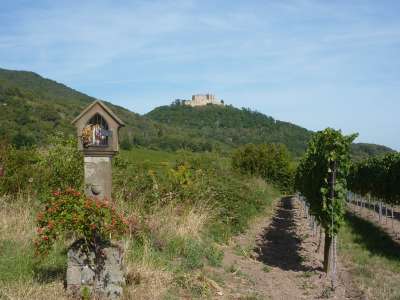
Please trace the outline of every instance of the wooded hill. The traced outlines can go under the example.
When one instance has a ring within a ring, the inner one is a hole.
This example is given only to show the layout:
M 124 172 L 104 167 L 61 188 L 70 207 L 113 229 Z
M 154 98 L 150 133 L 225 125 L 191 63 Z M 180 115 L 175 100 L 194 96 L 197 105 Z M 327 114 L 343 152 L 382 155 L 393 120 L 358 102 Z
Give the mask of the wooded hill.
M 74 134 L 75 132 L 71 122 L 88 104 L 95 100 L 94 98 L 74 90 L 64 85 L 42 77 L 35 73 L 31 72 L 0 69 L 0 140 L 5 139 L 19 146 L 37 144 L 41 145 L 46 143 L 48 136 L 58 130 L 68 133 Z M 151 141 L 158 138 L 158 132 L 162 126 L 148 119 L 119 106 L 114 105 L 104 101 L 127 125 L 121 132 L 123 137 L 136 137 L 136 141 L 146 145 L 151 145 Z
M 304 151 L 313 132 L 290 123 L 276 120 L 259 112 L 227 106 L 223 107 L 211 105 L 196 108 L 175 104 L 159 107 L 144 116 L 137 114 L 119 106 L 106 102 L 110 107 L 127 125 L 121 132 L 121 141 L 123 149 L 135 146 L 169 150 L 186 149 L 194 151 L 210 151 L 214 150 L 229 151 L 237 146 L 249 143 L 267 143 L 271 142 L 285 144 L 294 156 L 300 156 Z M 0 141 L 5 139 L 19 146 L 36 144 L 41 145 L 46 144 L 48 136 L 58 130 L 68 133 L 74 134 L 74 129 L 70 121 L 79 114 L 82 109 L 95 99 L 61 84 L 31 72 L 0 69 Z M 392 149 L 379 145 L 361 144 L 354 144 L 353 149 L 355 156 L 362 158 L 388 152 Z
M 261 113 L 245 108 L 239 109 L 232 106 L 223 106 L 209 105 L 198 107 L 193 107 L 177 104 L 159 107 L 150 112 L 146 116 L 155 121 L 172 126 L 181 128 L 184 130 L 191 131 L 194 135 L 204 137 L 215 145 L 220 145 L 226 148 L 233 148 L 245 144 L 252 143 L 256 144 L 269 143 L 284 143 L 295 156 L 299 156 L 305 151 L 307 143 L 311 136 L 312 132 L 293 124 L 276 120 Z

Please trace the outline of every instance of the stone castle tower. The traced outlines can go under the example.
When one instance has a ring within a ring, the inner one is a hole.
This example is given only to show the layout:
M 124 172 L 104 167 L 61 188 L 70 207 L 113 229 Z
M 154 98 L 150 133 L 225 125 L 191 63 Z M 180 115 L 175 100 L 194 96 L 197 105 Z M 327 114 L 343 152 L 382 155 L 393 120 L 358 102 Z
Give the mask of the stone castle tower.
M 192 96 L 192 100 L 188 100 L 184 101 L 184 104 L 190 106 L 194 107 L 197 106 L 204 106 L 208 104 L 220 105 L 224 105 L 224 103 L 222 100 L 218 100 L 213 94 L 197 94 Z

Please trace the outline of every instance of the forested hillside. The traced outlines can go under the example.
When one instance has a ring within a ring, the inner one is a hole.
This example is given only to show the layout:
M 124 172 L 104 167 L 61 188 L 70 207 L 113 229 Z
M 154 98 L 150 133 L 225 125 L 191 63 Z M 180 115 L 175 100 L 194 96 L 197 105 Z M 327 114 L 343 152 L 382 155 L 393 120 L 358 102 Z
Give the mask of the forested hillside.
M 182 105 L 178 102 L 166 106 L 161 106 L 148 113 L 146 116 L 155 121 L 172 126 L 178 127 L 192 132 L 197 136 L 203 137 L 215 144 L 219 144 L 227 148 L 234 148 L 244 144 L 252 143 L 256 144 L 269 143 L 280 143 L 285 144 L 294 156 L 301 156 L 304 152 L 313 132 L 291 123 L 280 121 L 256 111 L 245 108 L 239 109 L 232 106 L 222 106 L 210 105 L 199 107 L 193 107 Z M 386 146 L 372 144 L 360 143 L 356 143 L 351 146 L 353 159 L 360 160 L 371 156 L 375 156 L 394 151 Z
M 187 130 L 191 130 L 196 136 L 203 136 L 230 148 L 236 147 L 240 145 L 251 143 L 259 144 L 264 143 L 280 143 L 285 144 L 292 153 L 297 156 L 304 152 L 308 141 L 310 139 L 312 132 L 293 124 L 276 120 L 259 112 L 252 111 L 246 108 L 238 109 L 232 106 L 223 106 L 209 105 L 201 107 L 192 107 L 174 104 L 170 106 L 163 106 L 155 109 L 146 115 L 153 120 L 169 125 L 181 127 Z
M 0 69 L 0 139 L 7 139 L 17 145 L 21 145 L 42 144 L 46 142 L 46 137 L 50 134 L 57 130 L 69 133 L 73 133 L 74 129 L 70 122 L 80 113 L 80 111 L 95 99 L 72 89 L 64 85 L 42 77 L 32 72 L 19 71 L 15 71 Z M 127 126 L 122 131 L 122 136 L 127 138 L 128 136 L 133 140 L 135 135 L 137 135 L 136 141 L 145 144 L 150 144 L 150 140 L 154 138 L 158 138 L 158 132 L 160 129 L 160 125 L 126 109 L 106 102 L 117 115 L 124 121 Z
M 156 108 L 145 116 L 141 116 L 122 107 L 106 102 L 111 108 L 127 125 L 121 132 L 121 146 L 126 149 L 135 146 L 140 146 L 155 149 L 171 150 L 186 149 L 193 151 L 210 151 L 214 150 L 229 151 L 238 146 L 249 143 L 259 144 L 266 143 L 280 143 L 285 144 L 294 156 L 299 156 L 303 153 L 312 134 L 311 131 L 290 123 L 276 120 L 261 113 L 245 109 L 238 109 L 231 106 L 220 107 L 212 105 L 194 108 L 175 104 Z M 0 69 L 0 140 L 6 139 L 17 146 L 31 145 L 35 144 L 42 145 L 47 143 L 47 137 L 56 130 L 70 133 L 75 133 L 71 122 L 79 113 L 82 109 L 95 99 L 61 84 L 31 72 Z M 360 159 L 390 151 L 388 147 L 366 144 L 355 144 L 353 148 L 353 154 Z
M 357 160 L 363 160 L 369 158 L 369 157 L 380 156 L 390 152 L 394 152 L 394 150 L 388 147 L 381 145 L 372 144 L 366 143 L 353 143 L 351 148 L 352 152 L 352 156 Z

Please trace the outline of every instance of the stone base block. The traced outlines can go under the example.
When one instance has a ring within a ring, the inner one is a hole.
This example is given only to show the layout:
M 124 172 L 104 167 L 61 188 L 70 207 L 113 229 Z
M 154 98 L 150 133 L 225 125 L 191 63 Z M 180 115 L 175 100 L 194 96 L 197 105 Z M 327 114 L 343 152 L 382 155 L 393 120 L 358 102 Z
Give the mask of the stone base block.
M 68 260 L 66 280 L 67 292 L 72 298 L 81 299 L 83 295 L 92 297 L 96 299 L 118 299 L 122 296 L 123 288 L 125 281 L 123 263 L 123 252 L 122 248 L 116 245 L 108 244 L 101 244 L 86 250 L 82 241 L 76 241 L 70 248 L 68 252 Z

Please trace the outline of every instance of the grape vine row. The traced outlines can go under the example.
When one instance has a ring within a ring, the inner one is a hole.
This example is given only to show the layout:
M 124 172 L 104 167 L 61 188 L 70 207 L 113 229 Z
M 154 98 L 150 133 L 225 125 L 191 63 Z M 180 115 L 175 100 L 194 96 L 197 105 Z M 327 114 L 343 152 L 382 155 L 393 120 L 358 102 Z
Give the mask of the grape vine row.
M 335 273 L 336 265 L 336 236 L 344 220 L 347 189 L 347 178 L 351 167 L 350 150 L 351 144 L 357 135 L 344 136 L 340 131 L 328 128 L 313 135 L 305 155 L 301 160 L 297 169 L 295 181 L 296 188 L 302 195 L 308 204 L 310 213 L 323 228 L 325 232 L 324 257 L 324 267 L 325 271 Z
M 364 197 L 371 197 L 390 205 L 396 205 L 400 204 L 400 153 L 390 153 L 380 157 L 374 157 L 357 163 L 352 166 L 348 180 L 349 184 L 349 190 Z

